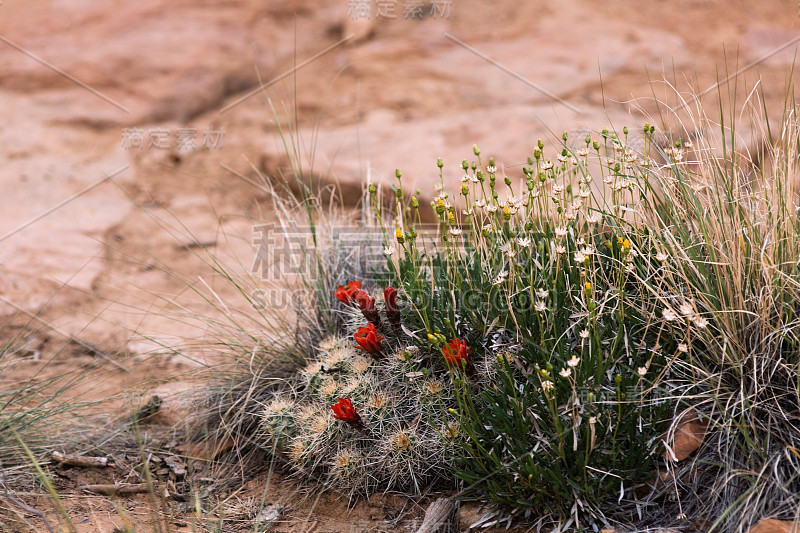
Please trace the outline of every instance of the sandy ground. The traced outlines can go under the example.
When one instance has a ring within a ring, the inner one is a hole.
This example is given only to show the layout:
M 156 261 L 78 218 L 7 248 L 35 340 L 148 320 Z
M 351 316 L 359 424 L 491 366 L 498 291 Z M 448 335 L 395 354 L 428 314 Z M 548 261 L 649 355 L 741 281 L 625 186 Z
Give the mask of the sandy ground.
M 392 19 L 372 2 L 369 14 L 353 11 L 356 1 L 233 2 L 144 0 L 138 3 L 41 0 L 4 0 L 0 5 L 0 185 L 0 309 L 3 339 L 13 340 L 15 349 L 4 357 L 0 385 L 8 390 L 23 381 L 90 369 L 95 373 L 73 391 L 84 400 L 102 400 L 105 411 L 123 417 L 157 390 L 165 397 L 194 385 L 190 374 L 218 357 L 204 341 L 213 337 L 206 318 L 219 319 L 222 307 L 242 305 L 236 290 L 208 265 L 209 251 L 239 276 L 250 276 L 257 251 L 255 225 L 278 221 L 270 201 L 254 181 L 291 174 L 285 141 L 316 184 L 340 184 L 347 204 L 357 206 L 364 181 L 390 184 L 398 167 L 407 186 L 430 198 L 437 177 L 436 157 L 445 159 L 445 182 L 457 183 L 460 160 L 470 159 L 473 142 L 513 177 L 538 139 L 577 128 L 637 127 L 656 112 L 655 98 L 672 106 L 757 62 L 704 96 L 701 103 L 714 114 L 717 100 L 743 102 L 758 79 L 768 111 L 779 114 L 797 47 L 798 5 L 788 2 L 709 1 L 531 2 L 460 0 L 422 4 L 422 18 L 398 1 Z M 269 487 L 270 502 L 287 502 L 277 531 L 343 531 L 364 519 L 371 530 L 411 509 L 408 517 L 392 523 L 400 531 L 421 515 L 419 505 L 398 496 L 376 498 L 350 509 L 332 494 L 315 503 L 293 503 L 300 488 L 282 479 Z M 135 514 L 148 508 L 145 501 L 76 496 L 67 499 L 82 531 L 105 532 L 120 526 L 118 504 Z M 258 501 L 266 485 L 256 479 L 235 498 Z M 745 146 L 757 142 L 758 131 L 742 125 Z M 673 127 L 697 108 L 691 104 L 679 117 L 665 117 Z M 197 294 L 193 285 L 217 295 L 211 303 Z M 86 480 L 71 481 L 66 473 L 65 491 Z M 192 138 L 197 146 L 178 145 Z

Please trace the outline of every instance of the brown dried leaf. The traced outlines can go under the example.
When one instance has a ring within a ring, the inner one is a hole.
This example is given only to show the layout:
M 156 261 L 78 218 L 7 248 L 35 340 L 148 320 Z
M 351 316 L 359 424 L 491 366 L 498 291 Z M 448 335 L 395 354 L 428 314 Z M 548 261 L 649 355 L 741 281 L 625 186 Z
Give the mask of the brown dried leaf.
M 752 528 L 747 533 L 800 533 L 800 522 L 778 520 L 776 519 L 766 519 L 760 521 Z
M 709 420 L 693 409 L 689 408 L 682 412 L 674 419 L 667 433 L 661 437 L 667 448 L 664 454 L 664 459 L 668 461 L 680 461 L 686 458 L 699 448 L 703 441 L 709 424 Z

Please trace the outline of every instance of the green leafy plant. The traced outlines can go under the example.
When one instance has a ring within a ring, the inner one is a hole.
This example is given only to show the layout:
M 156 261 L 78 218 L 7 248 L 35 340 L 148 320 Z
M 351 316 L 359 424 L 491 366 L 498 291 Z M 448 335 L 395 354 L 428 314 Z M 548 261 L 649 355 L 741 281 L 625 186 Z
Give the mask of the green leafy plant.
M 478 377 L 454 371 L 458 406 L 455 411 L 461 431 L 454 474 L 466 482 L 462 497 L 477 497 L 508 506 L 551 515 L 566 526 L 604 516 L 601 505 L 630 497 L 634 488 L 652 478 L 656 454 L 661 450 L 659 437 L 670 420 L 674 404 L 665 400 L 664 376 L 678 341 L 662 323 L 659 289 L 665 271 L 664 262 L 647 228 L 623 215 L 645 192 L 645 179 L 634 163 L 639 160 L 623 140 L 603 129 L 598 142 L 587 136 L 583 148 L 574 149 L 565 144 L 553 161 L 546 157 L 541 142 L 521 174 L 516 192 L 509 175 L 500 186 L 494 159 L 484 165 L 475 146 L 476 162 L 462 162 L 461 202 L 443 190 L 431 203 L 439 221 L 437 237 L 424 240 L 415 196 L 405 206 L 400 185 L 397 198 L 407 216 L 393 234 L 403 254 L 388 270 L 415 311 L 413 327 L 424 333 L 416 336 L 418 349 L 433 354 L 446 353 L 447 339 L 464 339 L 480 363 Z M 593 186 L 594 179 L 610 189 L 610 198 L 603 198 Z M 600 175 L 594 177 L 588 172 L 593 161 Z

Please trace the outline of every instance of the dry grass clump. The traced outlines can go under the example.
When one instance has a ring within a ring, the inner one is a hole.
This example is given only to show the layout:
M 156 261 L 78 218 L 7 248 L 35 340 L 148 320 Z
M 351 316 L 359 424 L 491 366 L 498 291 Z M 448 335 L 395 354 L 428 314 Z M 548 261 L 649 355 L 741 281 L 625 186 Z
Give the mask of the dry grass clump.
M 663 297 L 665 306 L 699 327 L 686 328 L 682 344 L 684 352 L 673 368 L 673 378 L 685 384 L 681 401 L 695 407 L 712 421 L 704 445 L 690 462 L 675 466 L 673 492 L 678 504 L 670 508 L 673 515 L 704 517 L 722 531 L 746 530 L 763 517 L 795 518 L 800 500 L 800 327 L 797 316 L 800 312 L 800 171 L 798 118 L 793 107 L 788 107 L 776 131 L 765 115 L 755 112 L 754 123 L 766 142 L 757 154 L 729 150 L 744 143 L 737 139 L 732 115 L 723 129 L 723 147 L 713 140 L 712 121 L 702 116 L 693 124 L 698 133 L 692 158 L 672 162 L 663 181 L 666 192 L 645 206 L 656 222 L 663 252 L 675 261 Z M 700 322 L 691 318 L 700 314 L 706 319 Z M 681 319 L 672 323 L 683 328 Z

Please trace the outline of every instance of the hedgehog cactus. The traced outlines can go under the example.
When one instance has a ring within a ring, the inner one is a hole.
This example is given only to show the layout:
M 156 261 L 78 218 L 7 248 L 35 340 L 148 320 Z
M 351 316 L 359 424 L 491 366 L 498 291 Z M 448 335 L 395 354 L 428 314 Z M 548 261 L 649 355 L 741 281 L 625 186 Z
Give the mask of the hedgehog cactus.
M 263 410 L 263 432 L 267 443 L 271 447 L 281 452 L 285 451 L 288 447 L 289 443 L 296 434 L 296 407 L 291 401 L 281 398 L 276 398 Z
M 435 355 L 401 345 L 401 314 L 396 289 L 386 288 L 383 309 L 361 289 L 358 281 L 339 288 L 336 297 L 342 304 L 346 324 L 340 336 L 331 336 L 321 341 L 298 374 L 292 400 L 276 400 L 263 409 L 263 446 L 277 452 L 295 472 L 352 495 L 368 495 L 378 490 L 418 491 L 433 480 L 450 477 L 449 469 L 445 465 L 445 451 L 456 434 L 447 409 L 455 406 L 455 393 L 441 354 Z M 382 323 L 377 316 L 382 310 L 393 331 L 379 331 L 374 325 Z M 467 355 L 469 348 L 459 346 L 460 351 Z
M 365 356 L 342 339 L 333 337 L 321 342 L 317 353 L 299 373 L 299 383 L 294 401 L 276 400 L 264 409 L 262 426 L 264 447 L 275 449 L 297 473 L 312 476 L 327 485 L 354 495 L 367 495 L 377 490 L 416 490 L 437 476 L 445 476 L 444 455 L 448 438 L 443 434 L 442 406 L 453 404 L 452 386 L 445 378 L 427 377 L 417 370 L 421 355 L 413 350 L 399 349 L 378 362 Z M 345 419 L 336 420 L 341 399 L 357 412 L 360 424 L 347 423 Z

